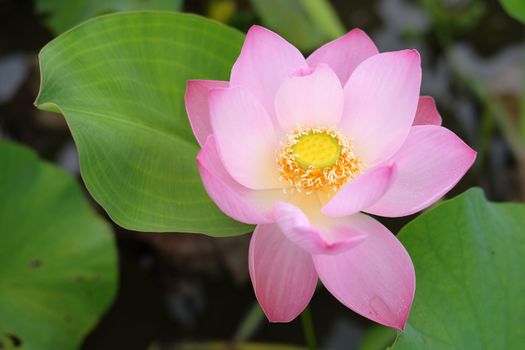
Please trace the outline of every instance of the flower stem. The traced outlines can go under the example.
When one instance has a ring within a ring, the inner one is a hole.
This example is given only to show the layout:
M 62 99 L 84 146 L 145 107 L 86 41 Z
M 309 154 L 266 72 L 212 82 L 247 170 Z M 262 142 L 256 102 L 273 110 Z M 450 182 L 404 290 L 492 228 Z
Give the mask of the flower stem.
M 309 307 L 308 307 L 302 312 L 301 317 L 302 325 L 306 343 L 309 350 L 317 350 L 318 348 L 315 334 L 313 324 L 311 313 Z
M 232 343 L 238 343 L 245 342 L 255 334 L 257 330 L 260 326 L 264 318 L 264 314 L 257 301 L 256 301 L 251 308 L 242 321 L 233 338 Z

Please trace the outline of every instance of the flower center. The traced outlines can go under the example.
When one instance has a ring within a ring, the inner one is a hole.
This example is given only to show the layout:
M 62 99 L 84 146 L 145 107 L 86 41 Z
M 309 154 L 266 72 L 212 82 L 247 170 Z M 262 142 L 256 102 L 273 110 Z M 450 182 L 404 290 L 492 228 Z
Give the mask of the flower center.
M 304 170 L 315 166 L 321 169 L 329 167 L 335 164 L 341 152 L 341 147 L 337 139 L 325 133 L 309 133 L 298 138 L 296 143 L 292 146 L 292 151 L 296 161 Z
M 327 192 L 336 191 L 349 180 L 359 175 L 362 167 L 361 161 L 353 154 L 351 145 L 348 139 L 334 128 L 319 127 L 313 128 L 299 129 L 290 133 L 278 156 L 277 161 L 281 179 L 293 188 L 308 194 L 318 190 Z

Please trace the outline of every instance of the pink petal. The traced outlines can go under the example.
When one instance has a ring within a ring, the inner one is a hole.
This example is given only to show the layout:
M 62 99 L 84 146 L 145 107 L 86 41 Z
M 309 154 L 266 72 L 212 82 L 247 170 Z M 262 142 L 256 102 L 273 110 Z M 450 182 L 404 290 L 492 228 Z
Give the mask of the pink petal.
M 370 170 L 344 185 L 322 209 L 322 213 L 328 216 L 343 216 L 353 214 L 369 207 L 380 199 L 389 188 L 394 180 L 396 175 L 395 164 L 388 166 L 381 166 Z
M 235 86 L 243 86 L 250 90 L 261 102 L 271 116 L 274 117 L 274 104 L 275 96 L 280 85 L 293 71 L 307 67 L 306 61 L 299 50 L 275 33 L 262 27 L 256 25 L 251 27 L 247 34 L 246 38 L 239 57 L 232 69 L 230 85 Z
M 326 126 L 335 127 L 338 123 L 342 115 L 344 97 L 343 94 L 343 89 L 335 73 L 326 65 L 319 65 L 309 74 L 298 76 L 293 76 L 284 81 L 277 93 L 276 97 L 275 106 L 278 120 L 283 130 L 290 131 L 299 127 L 309 127 Z
M 274 209 L 274 216 L 277 224 L 286 237 L 292 242 L 311 254 L 337 254 L 352 248 L 363 242 L 366 238 L 366 234 L 352 227 L 346 227 L 344 221 L 330 218 L 317 218 L 317 227 L 311 224 L 306 215 L 297 207 L 289 203 L 283 202 L 276 202 Z
M 323 63 L 328 64 L 337 74 L 343 87 L 354 70 L 361 62 L 370 57 L 379 53 L 375 45 L 365 32 L 359 29 L 354 29 L 343 36 L 324 45 L 315 51 L 306 59 L 309 66 L 314 67 Z
M 275 153 L 280 147 L 273 123 L 263 107 L 255 97 L 242 87 L 231 87 L 227 89 L 214 90 L 210 92 L 210 105 L 211 123 L 223 164 L 233 178 L 246 187 L 253 189 L 265 189 L 282 187 L 279 178 L 275 157 Z
M 205 143 L 207 138 L 212 132 L 209 111 L 209 90 L 217 88 L 228 88 L 229 83 L 224 81 L 202 80 L 189 80 L 187 83 L 185 98 L 186 109 L 193 132 L 197 140 L 201 146 Z
M 363 214 L 357 213 L 350 218 L 352 223 L 357 229 L 368 232 L 368 237 L 363 243 L 348 251 L 337 255 L 313 255 L 315 267 L 324 286 L 343 304 L 359 314 L 381 324 L 402 330 L 408 318 L 415 291 L 415 273 L 410 257 L 402 245 L 388 229 L 375 220 Z
M 268 223 L 273 222 L 272 211 L 274 202 L 286 198 L 282 190 L 252 190 L 243 186 L 233 179 L 226 170 L 221 162 L 214 136 L 210 135 L 197 157 L 198 168 L 204 185 L 207 192 L 220 209 L 227 215 L 238 221 L 250 224 Z
M 249 251 L 249 271 L 256 297 L 264 312 L 271 322 L 288 322 L 294 319 L 305 309 L 313 295 L 316 287 L 317 277 L 310 254 L 301 249 L 287 239 L 275 224 L 257 226 L 252 236 Z
M 365 211 L 373 214 L 390 217 L 395 217 L 409 215 L 419 211 L 429 206 L 435 202 L 457 184 L 473 163 L 477 154 L 456 135 L 448 129 L 439 126 L 429 125 L 413 126 L 405 143 L 399 151 L 389 162 L 394 162 L 398 170 L 398 176 L 390 188 L 381 199 Z
M 412 125 L 438 125 L 438 126 L 442 124 L 442 118 L 437 109 L 435 101 L 431 96 L 420 96 L 419 101 L 415 117 Z
M 350 137 L 355 147 L 355 153 L 365 162 L 368 167 L 372 167 L 391 157 L 400 147 L 406 138 L 414 118 L 418 102 L 421 77 L 420 57 L 417 51 L 413 50 L 400 51 L 383 53 L 370 57 L 358 66 L 353 73 L 345 86 L 345 107 L 340 127 L 346 135 Z

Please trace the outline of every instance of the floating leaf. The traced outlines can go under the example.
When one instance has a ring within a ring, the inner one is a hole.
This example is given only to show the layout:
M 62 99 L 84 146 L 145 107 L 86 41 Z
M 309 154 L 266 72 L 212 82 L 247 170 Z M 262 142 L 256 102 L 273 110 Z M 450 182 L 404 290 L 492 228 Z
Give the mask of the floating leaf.
M 101 204 L 116 223 L 131 230 L 154 231 L 199 232 L 219 236 L 231 235 L 250 232 L 250 226 L 237 223 L 224 215 L 206 194 L 197 170 L 195 157 L 199 149 L 190 128 L 184 105 L 185 88 L 187 79 L 211 79 L 228 80 L 231 68 L 240 51 L 244 36 L 239 32 L 216 22 L 192 15 L 163 12 L 138 12 L 116 14 L 95 18 L 58 37 L 46 46 L 40 53 L 42 85 L 36 104 L 39 108 L 64 114 L 78 148 L 82 176 L 90 193 Z
M 399 350 L 412 349 L 519 349 L 525 342 L 525 334 L 523 326 L 525 319 L 525 224 L 525 206 L 520 204 L 496 204 L 486 201 L 481 190 L 473 189 L 451 200 L 446 201 L 408 224 L 398 236 L 409 252 L 415 266 L 417 278 L 416 296 L 408 323 L 404 333 L 400 333 L 393 349 Z
M 117 279 L 117 261 L 115 244 L 111 231 L 106 222 L 98 217 L 87 203 L 76 180 L 62 170 L 39 160 L 32 152 L 20 146 L 0 141 L 0 268 L 0 349 L 11 348 L 33 350 L 75 349 L 79 346 L 84 337 L 111 303 L 115 295 Z
M 98 15 L 122 11 L 154 10 L 165 11 L 177 11 L 181 9 L 182 5 L 182 0 L 36 0 L 36 12 L 45 16 L 45 24 L 57 34 L 61 33 L 90 18 Z

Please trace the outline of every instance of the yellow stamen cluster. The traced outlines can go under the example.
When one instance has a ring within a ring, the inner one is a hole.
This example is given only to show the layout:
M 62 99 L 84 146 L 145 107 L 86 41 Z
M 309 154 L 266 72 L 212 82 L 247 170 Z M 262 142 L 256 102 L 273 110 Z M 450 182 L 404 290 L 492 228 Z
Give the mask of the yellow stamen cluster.
M 315 191 L 334 192 L 349 180 L 356 177 L 360 174 L 362 167 L 361 161 L 354 154 L 349 140 L 342 134 L 334 128 L 319 127 L 299 129 L 289 134 L 277 157 L 277 162 L 281 180 L 294 189 L 309 194 Z

